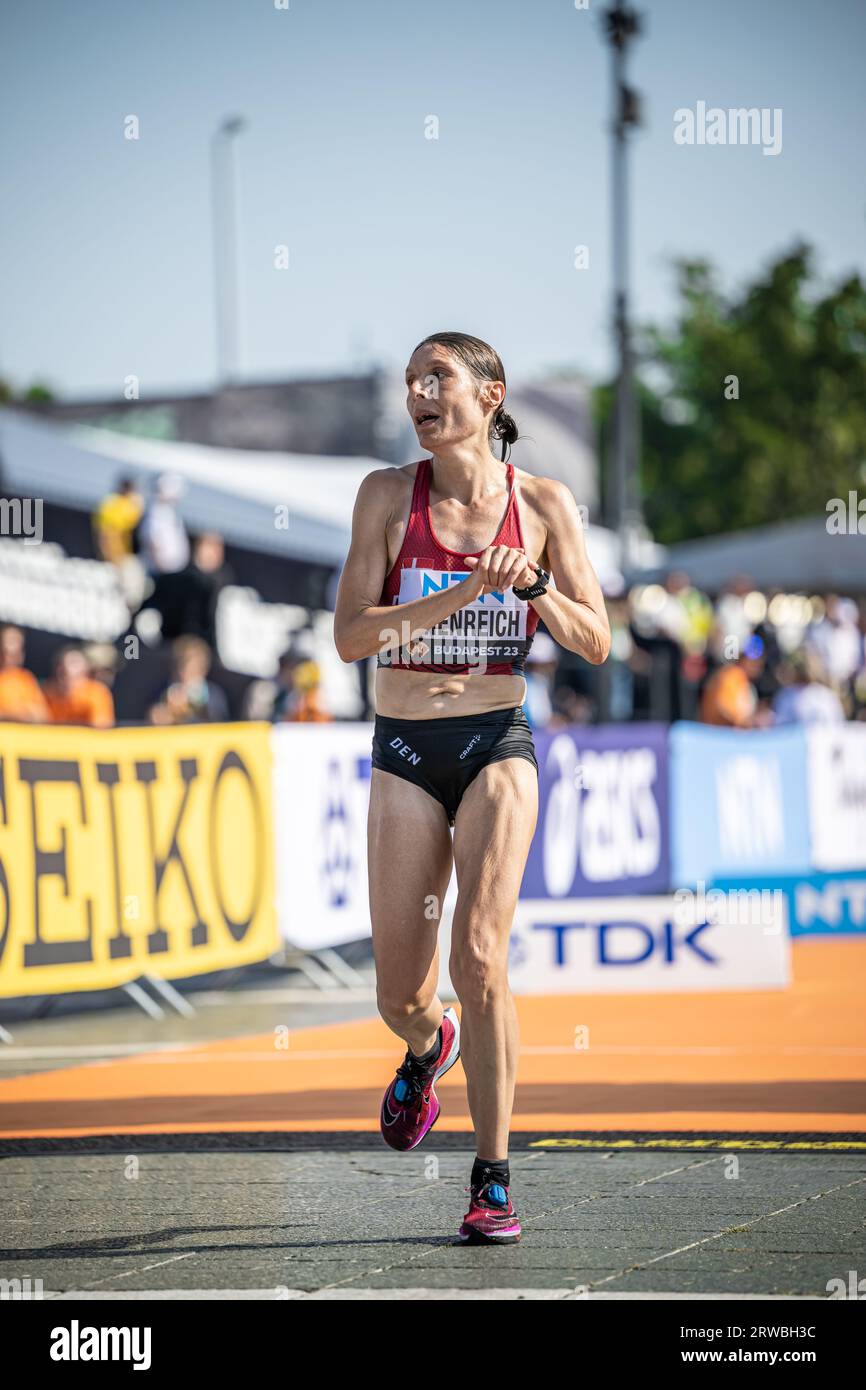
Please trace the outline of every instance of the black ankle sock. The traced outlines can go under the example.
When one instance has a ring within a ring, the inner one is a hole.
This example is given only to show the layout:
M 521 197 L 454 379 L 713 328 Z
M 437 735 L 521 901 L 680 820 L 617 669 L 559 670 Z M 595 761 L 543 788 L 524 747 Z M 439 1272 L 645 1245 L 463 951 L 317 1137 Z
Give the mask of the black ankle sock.
M 510 1173 L 508 1160 L 488 1160 L 476 1157 L 474 1161 L 470 1183 L 473 1188 L 479 1187 L 488 1182 L 498 1182 L 506 1188 L 510 1187 Z
M 428 1065 L 437 1058 L 441 1049 L 442 1041 L 442 1031 L 440 1026 L 437 1035 L 436 1040 L 431 1048 L 423 1054 L 419 1055 L 412 1053 L 414 1060 L 423 1065 Z

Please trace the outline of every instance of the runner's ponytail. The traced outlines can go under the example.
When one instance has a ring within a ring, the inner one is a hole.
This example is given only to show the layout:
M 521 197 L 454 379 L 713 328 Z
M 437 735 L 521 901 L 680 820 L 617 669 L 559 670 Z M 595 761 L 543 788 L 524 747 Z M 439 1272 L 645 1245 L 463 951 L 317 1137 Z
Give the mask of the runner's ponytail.
M 506 457 L 506 447 L 514 443 L 519 436 L 518 426 L 513 418 L 501 405 L 494 414 L 493 430 L 494 436 L 502 441 L 501 459 L 504 463 Z

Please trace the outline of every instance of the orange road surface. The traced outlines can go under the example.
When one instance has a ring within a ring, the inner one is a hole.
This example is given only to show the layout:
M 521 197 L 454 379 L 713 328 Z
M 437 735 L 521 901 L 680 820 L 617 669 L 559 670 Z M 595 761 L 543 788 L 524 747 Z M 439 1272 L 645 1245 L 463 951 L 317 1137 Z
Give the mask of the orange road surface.
M 866 940 L 815 938 L 793 942 L 793 984 L 788 990 L 708 994 L 543 996 L 517 999 L 522 1041 L 513 1127 L 519 1131 L 755 1132 L 833 1133 L 866 1131 Z M 0 1138 L 274 1131 L 375 1131 L 381 1095 L 405 1050 L 377 1017 L 364 1022 L 229 1039 L 0 1080 Z M 471 1131 L 463 1070 L 458 1064 L 437 1088 L 443 1106 L 437 1129 Z

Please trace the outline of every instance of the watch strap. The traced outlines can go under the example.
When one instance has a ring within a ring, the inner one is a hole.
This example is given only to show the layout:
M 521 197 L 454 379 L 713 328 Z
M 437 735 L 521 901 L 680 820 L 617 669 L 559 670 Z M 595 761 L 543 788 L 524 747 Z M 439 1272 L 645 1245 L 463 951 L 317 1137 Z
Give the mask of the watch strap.
M 537 574 L 536 580 L 531 586 L 524 588 L 513 587 L 514 595 L 522 600 L 526 600 L 538 597 L 546 593 L 551 575 L 540 566 L 536 566 Z

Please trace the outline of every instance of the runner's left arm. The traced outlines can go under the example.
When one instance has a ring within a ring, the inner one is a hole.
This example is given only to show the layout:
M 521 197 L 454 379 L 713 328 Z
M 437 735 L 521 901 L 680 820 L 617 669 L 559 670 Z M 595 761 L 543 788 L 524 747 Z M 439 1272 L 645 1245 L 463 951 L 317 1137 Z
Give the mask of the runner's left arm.
M 544 595 L 530 600 L 554 640 L 561 646 L 580 655 L 593 664 L 602 664 L 609 656 L 611 637 L 606 608 L 601 588 L 586 551 L 583 520 L 570 489 L 558 480 L 545 479 L 543 488 L 539 488 L 539 505 L 547 533 L 546 554 L 557 588 L 549 587 Z

